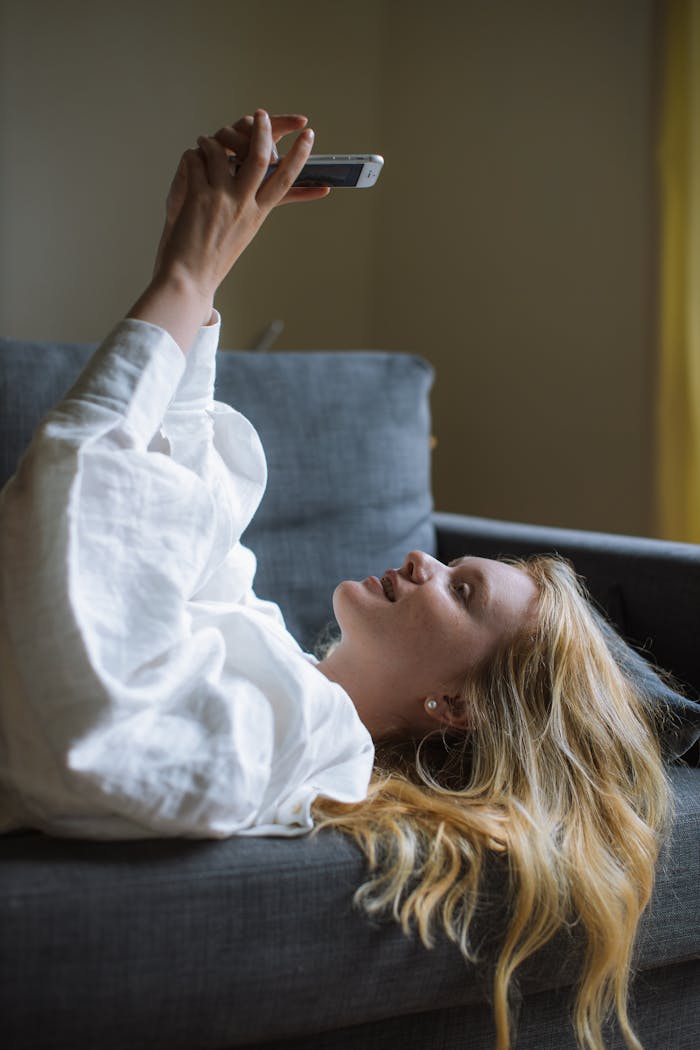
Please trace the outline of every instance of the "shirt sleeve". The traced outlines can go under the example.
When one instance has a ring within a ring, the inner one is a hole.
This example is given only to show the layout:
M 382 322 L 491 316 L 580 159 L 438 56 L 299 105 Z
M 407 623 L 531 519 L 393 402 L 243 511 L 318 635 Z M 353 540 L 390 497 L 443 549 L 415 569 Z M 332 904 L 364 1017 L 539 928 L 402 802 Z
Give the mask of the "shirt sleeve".
M 47 798 L 52 783 L 57 796 L 83 797 L 85 814 L 116 814 L 155 834 L 224 836 L 255 823 L 256 800 L 264 795 L 274 747 L 274 726 L 259 719 L 256 761 L 248 762 L 239 749 L 249 741 L 238 725 L 246 709 L 235 696 L 266 710 L 254 684 L 221 679 L 226 652 L 219 630 L 193 630 L 187 604 L 222 553 L 232 547 L 253 513 L 265 485 L 264 457 L 251 426 L 239 416 L 228 427 L 226 496 L 232 501 L 225 516 L 219 513 L 210 482 L 188 466 L 149 449 L 161 423 L 178 405 L 170 406 L 185 369 L 185 358 L 169 335 L 155 326 L 134 320 L 121 322 L 104 342 L 66 398 L 45 418 L 0 503 L 0 557 L 3 567 L 3 605 L 18 676 L 31 718 L 30 734 L 38 732 L 59 773 L 43 782 L 24 780 L 20 761 L 15 772 L 23 797 L 36 803 L 35 810 L 60 808 L 60 797 Z
M 249 522 L 258 506 L 267 482 L 267 469 L 263 449 L 255 429 L 243 415 L 230 406 L 214 400 L 217 352 L 221 323 L 219 314 L 215 310 L 213 323 L 202 328 L 186 357 L 185 368 L 168 403 L 159 431 L 159 447 L 176 462 L 194 472 L 224 504 L 236 523 Z
M 215 532 L 219 540 L 193 597 L 200 601 L 242 602 L 284 627 L 284 618 L 277 603 L 258 598 L 253 587 L 257 564 L 253 551 L 241 544 L 237 535 L 227 533 L 223 523 L 228 519 L 250 522 L 258 506 L 267 482 L 267 467 L 263 449 L 256 431 L 244 416 L 226 403 L 215 400 L 215 386 L 217 354 L 221 325 L 220 315 L 214 310 L 212 323 L 202 328 L 186 359 L 186 367 L 151 446 L 196 473 L 209 488 L 222 523 Z M 244 528 L 235 530 L 240 535 Z

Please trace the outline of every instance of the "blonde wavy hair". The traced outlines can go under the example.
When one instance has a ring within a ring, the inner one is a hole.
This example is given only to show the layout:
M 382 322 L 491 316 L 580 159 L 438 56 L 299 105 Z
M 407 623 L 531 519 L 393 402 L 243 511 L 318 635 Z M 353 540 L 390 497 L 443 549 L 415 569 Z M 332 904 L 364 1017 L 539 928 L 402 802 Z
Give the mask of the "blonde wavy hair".
M 672 803 L 659 744 L 645 700 L 612 656 L 584 586 L 568 562 L 555 556 L 506 560 L 530 574 L 540 590 L 535 622 L 465 679 L 461 700 L 470 713 L 470 729 L 461 735 L 434 734 L 417 745 L 379 749 L 367 800 L 351 805 L 318 798 L 314 806 L 317 828 L 335 826 L 353 837 L 368 857 L 369 875 L 354 899 L 371 916 L 391 915 L 407 933 L 414 927 L 428 948 L 440 927 L 467 960 L 477 961 L 470 934 L 487 859 L 495 854 L 506 860 L 510 903 L 509 922 L 495 966 L 492 990 L 497 1050 L 508 1050 L 511 1032 L 510 995 L 519 966 L 561 930 L 577 925 L 585 935 L 585 949 L 573 1009 L 573 1025 L 579 1045 L 587 1050 L 603 1050 L 603 1024 L 614 1010 L 629 1050 L 643 1050 L 630 1024 L 626 1006 L 637 925 L 651 895 L 660 847 L 672 816 Z

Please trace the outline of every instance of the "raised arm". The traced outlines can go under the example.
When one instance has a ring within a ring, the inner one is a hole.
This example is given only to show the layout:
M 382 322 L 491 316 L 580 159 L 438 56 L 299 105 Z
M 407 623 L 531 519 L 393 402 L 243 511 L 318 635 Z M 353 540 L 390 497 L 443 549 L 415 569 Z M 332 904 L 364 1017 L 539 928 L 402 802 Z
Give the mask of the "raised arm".
M 307 119 L 301 115 L 270 116 L 261 108 L 251 117 L 244 117 L 235 124 L 222 129 L 214 136 L 199 136 L 197 149 L 188 149 L 181 158 L 167 200 L 166 219 L 152 279 L 127 316 L 165 328 L 186 354 L 201 326 L 207 324 L 211 316 L 215 292 L 245 248 L 250 243 L 271 211 L 279 204 L 317 199 L 327 195 L 328 189 L 291 187 L 312 149 L 314 131 L 303 129 Z M 277 159 L 276 142 L 294 129 L 300 132 L 274 174 L 265 178 L 270 161 Z M 229 158 L 233 152 L 243 162 L 234 174 Z

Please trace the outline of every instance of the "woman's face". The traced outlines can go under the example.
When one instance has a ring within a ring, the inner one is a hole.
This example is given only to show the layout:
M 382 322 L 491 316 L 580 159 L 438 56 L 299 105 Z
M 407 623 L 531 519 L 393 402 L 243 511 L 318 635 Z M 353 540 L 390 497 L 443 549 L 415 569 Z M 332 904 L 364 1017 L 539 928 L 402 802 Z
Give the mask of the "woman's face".
M 372 576 L 360 581 L 345 581 L 336 588 L 333 600 L 335 614 L 341 628 L 343 644 L 387 682 L 387 687 L 420 698 L 440 693 L 458 693 L 468 671 L 526 623 L 538 594 L 534 581 L 524 570 L 494 560 L 466 556 L 446 565 L 421 551 L 410 551 L 399 570 L 388 570 L 381 579 Z

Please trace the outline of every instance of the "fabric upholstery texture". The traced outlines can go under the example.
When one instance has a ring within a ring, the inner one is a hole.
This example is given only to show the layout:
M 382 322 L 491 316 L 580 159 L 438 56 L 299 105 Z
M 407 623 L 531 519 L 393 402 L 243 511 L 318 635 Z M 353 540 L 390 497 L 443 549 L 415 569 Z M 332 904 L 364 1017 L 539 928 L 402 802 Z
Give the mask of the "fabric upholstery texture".
M 29 833 L 0 837 L 0 1011 L 3 1045 L 11 1050 L 222 1050 L 262 1045 L 310 1050 L 492 1050 L 493 1024 L 488 1003 L 492 955 L 505 922 L 503 868 L 493 860 L 475 930 L 484 955 L 481 966 L 466 966 L 456 948 L 441 939 L 430 953 L 391 922 L 371 923 L 353 908 L 352 897 L 366 869 L 357 847 L 337 832 L 299 840 L 153 841 L 106 843 L 60 841 Z M 342 577 L 360 577 L 398 563 L 412 546 L 436 552 L 444 561 L 465 553 L 489 556 L 556 550 L 571 558 L 627 642 L 650 652 L 696 696 L 700 686 L 697 610 L 700 605 L 700 548 L 431 513 L 428 445 L 430 368 L 416 357 L 370 353 L 257 355 L 226 352 L 220 356 L 218 395 L 248 415 L 264 439 L 270 471 L 267 496 L 247 540 L 260 557 L 259 594 L 280 601 L 291 626 L 308 646 L 328 619 L 331 589 Z M 678 763 L 670 771 L 677 810 L 676 826 L 660 863 L 654 899 L 640 929 L 631 1010 L 646 1050 L 689 1050 L 700 1042 L 700 771 Z M 0 484 L 11 473 L 40 416 L 63 394 L 85 361 L 90 348 L 0 342 Z M 561 934 L 523 967 L 516 1004 L 518 1030 L 513 1050 L 574 1050 L 568 1012 L 580 945 Z M 614 1026 L 610 1031 L 610 1050 L 623 1050 Z
M 257 594 L 280 603 L 289 628 L 303 646 L 311 649 L 320 632 L 333 620 L 331 600 L 334 587 L 343 579 L 361 579 L 401 564 L 407 552 L 415 547 L 435 554 L 435 540 L 430 493 L 430 423 L 427 395 L 433 379 L 432 369 L 421 358 L 401 354 L 362 352 L 343 353 L 284 353 L 273 354 L 227 353 L 220 355 L 215 396 L 242 410 L 259 432 L 268 460 L 269 477 L 266 495 L 243 540 L 258 554 Z
M 435 553 L 430 482 L 430 415 L 427 395 L 434 377 L 430 366 L 418 356 L 377 352 L 259 354 L 224 350 L 218 354 L 216 397 L 240 410 L 257 428 L 267 455 L 269 475 L 266 495 L 243 540 L 259 557 L 255 592 L 280 604 L 290 632 L 310 651 L 326 627 L 333 624 L 332 592 L 341 579 L 360 579 L 401 564 L 407 551 L 416 548 Z M 12 473 L 41 416 L 64 394 L 86 362 L 93 347 L 0 340 L 0 488 Z
M 410 1015 L 325 1033 L 315 1037 L 265 1043 L 266 1050 L 407 1050 L 493 1050 L 495 1043 L 495 1028 L 488 1007 L 471 1005 Z M 635 1030 L 647 1050 L 695 1050 L 697 1043 L 697 989 L 700 985 L 700 961 L 696 960 L 641 975 L 631 989 L 630 1014 Z M 517 1026 L 512 1043 L 512 1050 L 579 1050 L 569 1024 L 570 988 L 541 992 L 515 1004 L 514 1015 Z M 607 1050 L 626 1050 L 626 1045 L 617 1025 L 609 1024 L 604 1029 Z M 668 1024 L 669 1014 L 675 1019 L 671 1031 Z
M 354 911 L 351 898 L 366 868 L 357 848 L 338 832 L 303 840 L 227 840 L 223 842 L 148 841 L 135 843 L 66 842 L 33 835 L 10 837 L 0 844 L 0 1009 L 4 1032 L 14 1050 L 73 1050 L 76 1046 L 118 1050 L 236 1047 L 447 1008 L 483 1005 L 490 978 L 491 941 L 499 927 L 504 872 L 495 867 L 487 884 L 489 893 L 478 923 L 486 966 L 467 966 L 454 946 L 441 942 L 428 953 L 415 938 L 407 939 L 393 922 L 370 923 Z M 648 972 L 697 957 L 700 946 L 697 888 L 700 883 L 700 799 L 698 771 L 678 766 L 671 771 L 679 810 L 675 833 L 665 851 L 653 905 L 642 923 L 636 959 L 643 983 Z M 525 964 L 521 979 L 524 998 L 569 987 L 576 973 L 578 954 L 575 943 L 558 938 Z

